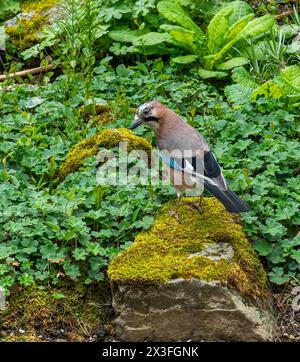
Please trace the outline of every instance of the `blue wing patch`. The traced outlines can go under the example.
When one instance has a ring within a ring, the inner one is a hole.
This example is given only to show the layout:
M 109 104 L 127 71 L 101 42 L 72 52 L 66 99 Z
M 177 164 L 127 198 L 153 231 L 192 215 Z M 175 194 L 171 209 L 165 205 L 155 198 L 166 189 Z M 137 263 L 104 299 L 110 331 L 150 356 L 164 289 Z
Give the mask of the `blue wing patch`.
M 171 168 L 177 170 L 182 170 L 182 169 L 175 160 L 175 159 L 171 157 L 172 158 L 167 157 L 167 156 L 164 152 L 160 151 L 159 154 L 162 160 Z

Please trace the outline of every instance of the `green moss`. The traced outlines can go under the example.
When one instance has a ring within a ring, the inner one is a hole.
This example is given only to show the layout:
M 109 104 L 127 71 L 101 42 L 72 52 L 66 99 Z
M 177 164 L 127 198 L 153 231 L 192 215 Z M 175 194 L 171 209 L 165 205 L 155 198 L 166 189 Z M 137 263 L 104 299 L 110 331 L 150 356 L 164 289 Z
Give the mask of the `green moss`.
M 39 13 L 48 10 L 62 0 L 23 0 L 21 6 L 21 10 L 26 13 L 35 12 Z
M 109 266 L 108 274 L 111 281 L 128 284 L 153 284 L 165 283 L 174 278 L 182 278 L 189 279 L 194 277 L 209 281 L 217 280 L 229 286 L 236 288 L 244 295 L 252 298 L 263 297 L 267 296 L 267 276 L 255 252 L 243 233 L 242 226 L 235 221 L 236 217 L 226 211 L 222 204 L 214 198 L 204 198 L 204 212 L 201 213 L 190 205 L 192 198 L 184 198 L 178 209 L 179 221 L 169 212 L 174 206 L 174 200 L 164 206 L 151 229 L 142 233 L 137 236 L 133 245 L 114 259 Z M 204 256 L 189 257 L 191 253 L 201 252 L 207 243 L 228 242 L 234 250 L 234 260 L 221 259 L 215 262 Z
M 23 51 L 22 50 L 30 48 L 38 42 L 38 35 L 40 31 L 48 20 L 48 15 L 36 14 L 31 19 L 24 18 L 20 19 L 18 24 L 15 26 L 9 26 L 5 28 L 6 33 L 14 44 L 18 50 Z
M 152 150 L 150 143 L 144 139 L 135 135 L 130 131 L 124 128 L 119 129 L 107 129 L 99 132 L 93 136 L 84 140 L 73 147 L 67 156 L 60 168 L 57 175 L 58 179 L 62 180 L 69 174 L 78 170 L 83 164 L 86 158 L 90 157 L 97 154 L 100 147 L 102 148 L 111 149 L 118 146 L 120 142 L 127 142 L 127 148 L 129 152 L 133 150 L 144 150 L 149 156 Z
M 42 339 L 55 338 L 56 333 L 60 334 L 60 329 L 64 330 L 62 337 L 70 341 L 83 341 L 97 329 L 100 323 L 109 323 L 109 316 L 105 310 L 101 310 L 99 303 L 103 302 L 108 303 L 104 298 L 105 295 L 109 295 L 109 285 L 103 282 L 102 284 L 88 286 L 79 284 L 73 284 L 54 288 L 37 286 L 25 287 L 17 286 L 12 289 L 8 301 L 8 305 L 5 311 L 1 312 L 0 325 L 0 339 L 4 339 L 8 341 L 40 341 L 42 335 Z M 54 295 L 64 295 L 63 299 L 54 299 Z M 19 329 L 23 329 L 25 333 L 20 335 Z
M 49 16 L 46 12 L 55 5 L 60 0 L 49 0 L 35 1 L 27 0 L 22 3 L 21 8 L 22 14 L 22 18 L 18 22 L 17 26 L 9 26 L 5 28 L 6 33 L 10 38 L 12 42 L 16 47 L 20 51 L 27 49 L 31 47 L 36 44 L 39 40 L 38 35 L 43 28 L 48 22 Z M 34 13 L 34 15 L 27 16 L 25 15 L 30 13 Z
M 90 105 L 81 106 L 79 111 L 81 116 L 88 122 L 92 125 L 94 126 L 101 125 L 106 125 L 113 122 L 115 119 L 114 115 L 112 111 L 109 106 L 105 105 L 98 104 L 94 106 L 94 105 L 90 104 Z

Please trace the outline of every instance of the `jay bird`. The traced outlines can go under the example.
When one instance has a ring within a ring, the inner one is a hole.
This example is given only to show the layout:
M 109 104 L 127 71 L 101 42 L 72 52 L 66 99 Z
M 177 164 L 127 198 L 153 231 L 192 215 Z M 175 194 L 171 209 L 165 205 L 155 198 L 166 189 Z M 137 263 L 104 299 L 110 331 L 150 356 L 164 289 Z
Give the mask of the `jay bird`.
M 129 127 L 130 131 L 143 123 L 151 127 L 155 134 L 157 145 L 160 151 L 160 156 L 168 168 L 168 172 L 171 177 L 171 180 L 177 191 L 178 200 L 184 190 L 199 185 L 205 188 L 221 202 L 230 213 L 239 213 L 249 211 L 249 206 L 232 191 L 228 187 L 226 181 L 222 173 L 221 168 L 203 136 L 195 129 L 181 119 L 176 113 L 157 101 L 151 101 L 141 105 L 137 108 L 134 121 Z M 190 151 L 185 158 L 186 150 Z M 180 178 L 183 182 L 177 182 Z

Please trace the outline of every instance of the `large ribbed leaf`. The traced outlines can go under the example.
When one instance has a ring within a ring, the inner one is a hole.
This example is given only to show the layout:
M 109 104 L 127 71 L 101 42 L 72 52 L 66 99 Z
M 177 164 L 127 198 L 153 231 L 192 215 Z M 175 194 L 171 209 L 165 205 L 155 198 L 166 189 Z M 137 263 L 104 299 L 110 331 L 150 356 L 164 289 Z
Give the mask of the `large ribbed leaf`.
M 243 57 L 235 57 L 233 58 L 232 58 L 223 63 L 219 64 L 217 67 L 218 70 L 229 70 L 234 68 L 239 67 L 248 63 L 250 61 Z
M 225 37 L 228 32 L 233 25 L 240 21 L 241 18 L 244 18 L 250 14 L 252 18 L 254 15 L 251 6 L 243 1 L 235 1 L 230 3 L 217 12 L 210 22 L 207 29 L 208 35 L 208 47 L 210 52 L 213 53 L 217 52 L 224 44 Z
M 229 15 L 233 12 L 233 7 L 229 6 L 219 11 L 212 19 L 209 24 L 207 28 L 208 40 L 208 48 L 211 54 L 212 53 L 216 53 L 220 48 L 223 44 L 224 40 L 224 36 L 226 32 L 229 28 L 230 27 L 228 19 Z
M 284 92 L 283 88 L 270 79 L 255 90 L 253 92 L 251 96 L 252 99 L 256 99 L 259 96 L 264 96 L 267 98 L 272 98 L 277 99 L 281 98 L 284 94 Z
M 192 53 L 197 53 L 197 47 L 195 44 L 196 40 L 196 36 L 195 32 L 191 31 L 179 26 L 168 24 L 164 24 L 160 26 L 160 28 L 166 31 L 171 35 L 172 41 L 168 42 L 174 45 L 185 48 L 187 50 Z
M 241 38 L 248 38 L 250 37 L 255 38 L 271 29 L 275 23 L 274 17 L 270 15 L 264 15 L 266 16 L 259 17 L 254 19 L 249 22 L 248 23 L 242 31 L 237 37 L 236 41 Z
M 251 6 L 247 2 L 243 1 L 232 1 L 234 2 L 230 2 L 227 6 L 229 6 L 233 7 L 233 11 L 229 17 L 229 22 L 230 26 L 237 22 L 240 19 L 245 16 L 249 14 L 253 14 L 253 10 Z
M 253 79 L 253 78 L 249 72 L 243 67 L 239 67 L 239 68 L 234 69 L 232 73 L 232 78 L 234 82 L 242 85 L 248 87 L 252 88 L 252 90 L 256 89 L 258 86 L 258 85 Z
M 242 31 L 241 31 L 230 41 L 225 45 L 223 47 L 218 53 L 210 55 L 205 57 L 206 61 L 205 68 L 210 69 L 214 66 L 215 63 L 219 62 L 227 51 L 232 48 L 233 45 L 238 41 L 243 38 L 256 37 L 267 32 L 274 24 L 275 20 L 271 15 L 265 15 L 265 16 L 253 19 L 254 20 L 249 21 Z
M 218 71 L 212 71 L 200 68 L 198 71 L 199 76 L 203 79 L 216 78 L 223 78 L 227 76 L 228 74 L 224 72 Z
M 160 44 L 166 42 L 170 41 L 171 39 L 170 35 L 167 33 L 162 33 L 150 32 L 135 39 L 134 38 L 133 45 L 136 46 L 151 46 Z
M 249 97 L 250 99 L 252 92 L 253 94 L 253 88 L 240 84 L 231 84 L 233 85 L 226 86 L 224 92 L 225 96 L 227 97 L 228 101 L 238 104 L 243 104 L 249 102 Z
M 289 86 L 295 90 L 295 91 L 300 92 L 300 66 L 296 65 L 292 65 L 287 67 L 282 70 L 281 71 L 279 77 L 282 80 Z
M 245 27 L 249 22 L 255 15 L 253 14 L 248 14 L 240 19 L 229 28 L 224 36 L 224 42 L 225 44 L 229 42 L 237 36 L 239 35 L 239 34 Z
M 179 46 L 183 47 L 192 53 L 197 53 L 197 47 L 195 44 L 196 39 L 196 35 L 194 31 L 188 30 L 182 27 L 168 24 L 162 24 L 160 28 L 166 31 L 171 35 L 173 42 L 173 44 Z
M 172 57 L 172 61 L 175 63 L 182 64 L 188 64 L 194 62 L 198 59 L 198 56 L 196 55 L 188 55 L 184 56 L 181 56 L 173 58 Z
M 157 6 L 158 12 L 164 17 L 168 20 L 174 23 L 178 24 L 184 28 L 194 31 L 197 35 L 198 37 L 202 38 L 204 35 L 202 31 L 186 12 L 184 10 L 179 4 L 169 1 L 162 1 L 157 4 Z
M 108 36 L 112 39 L 119 42 L 130 43 L 131 43 L 137 38 L 145 34 L 148 31 L 142 30 L 131 30 L 127 28 L 128 29 L 113 30 L 108 33 Z

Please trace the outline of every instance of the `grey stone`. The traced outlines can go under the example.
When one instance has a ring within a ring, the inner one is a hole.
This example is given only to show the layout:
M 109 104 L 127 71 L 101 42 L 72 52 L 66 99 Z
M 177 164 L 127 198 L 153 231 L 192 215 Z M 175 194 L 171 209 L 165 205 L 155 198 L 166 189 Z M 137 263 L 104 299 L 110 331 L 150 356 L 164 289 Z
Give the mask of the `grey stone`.
M 157 285 L 148 285 L 141 287 L 112 283 L 113 301 L 113 307 L 117 316 L 115 320 L 117 339 L 121 341 L 247 341 L 268 341 L 273 339 L 275 324 L 275 320 L 270 301 L 265 302 L 265 306 L 259 303 L 246 303 L 236 290 L 230 290 L 219 282 L 208 282 L 193 278 L 192 280 L 178 279 L 172 280 L 165 284 Z
M 232 246 L 228 243 L 224 242 L 221 242 L 217 243 L 211 243 L 206 246 L 201 252 L 193 253 L 187 258 L 191 258 L 199 256 L 204 256 L 214 261 L 214 262 L 218 262 L 221 259 L 225 259 L 231 261 L 233 260 L 234 252 Z

